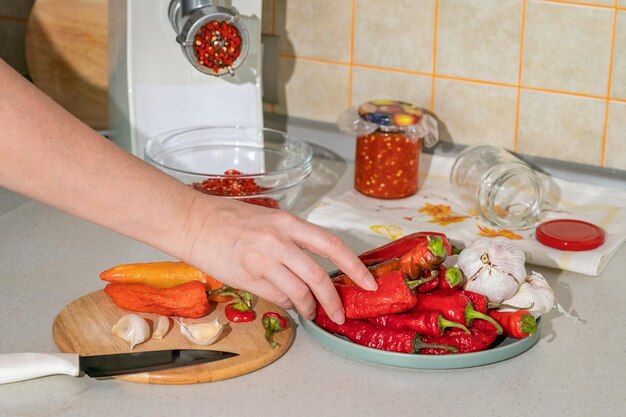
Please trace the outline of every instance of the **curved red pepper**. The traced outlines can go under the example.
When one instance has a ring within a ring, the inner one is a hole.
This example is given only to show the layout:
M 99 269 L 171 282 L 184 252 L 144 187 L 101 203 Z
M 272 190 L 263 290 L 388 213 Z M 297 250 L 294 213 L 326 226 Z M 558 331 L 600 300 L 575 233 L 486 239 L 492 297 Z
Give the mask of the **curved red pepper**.
M 447 252 L 442 238 L 438 236 L 427 236 L 426 239 L 416 244 L 415 246 L 400 257 L 401 270 L 411 278 L 414 279 L 420 276 L 423 271 L 431 271 L 441 264 L 447 256 Z
M 386 328 L 400 330 L 412 330 L 424 336 L 441 336 L 447 328 L 459 328 L 468 333 L 470 332 L 464 325 L 447 320 L 440 313 L 429 311 L 422 312 L 391 315 L 386 315 L 368 319 L 365 321 L 377 328 Z
M 265 337 L 268 342 L 272 348 L 277 348 L 281 345 L 274 341 L 273 335 L 281 331 L 287 327 L 287 320 L 282 316 L 278 313 L 274 312 L 266 312 L 262 317 L 262 324 L 265 331 Z
M 428 236 L 437 236 L 442 238 L 444 247 L 448 256 L 452 256 L 453 252 L 452 247 L 446 235 L 438 232 L 419 232 L 410 234 L 381 246 L 367 251 L 359 255 L 359 259 L 364 263 L 367 264 L 373 261 L 382 262 L 394 258 L 399 258 L 420 243 L 428 240 Z
M 458 291 L 440 290 L 436 290 L 426 294 L 418 294 L 418 301 L 416 306 L 412 311 L 436 311 L 443 315 L 446 319 L 470 326 L 475 319 L 479 319 L 487 321 L 497 328 L 498 334 L 502 334 L 503 330 L 499 324 L 492 318 L 485 314 L 475 310 L 472 303 L 468 297 Z
M 343 336 L 355 343 L 360 345 L 382 350 L 405 353 L 418 353 L 424 349 L 429 348 L 454 352 L 458 350 L 454 347 L 450 346 L 424 343 L 421 335 L 416 332 L 411 330 L 377 329 L 370 324 L 362 321 L 348 319 L 341 325 L 335 324 L 327 315 L 318 315 L 315 319 L 316 324 L 329 332 Z
M 423 337 L 424 343 L 441 344 L 457 347 L 459 353 L 465 353 L 482 351 L 488 349 L 494 342 L 497 339 L 498 333 L 497 329 L 488 321 L 478 320 L 469 328 L 470 334 L 467 334 L 460 329 L 452 329 L 446 332 L 443 336 L 431 337 Z M 430 354 L 434 355 L 449 354 L 449 351 L 441 349 L 433 349 L 429 348 L 421 351 L 422 354 Z

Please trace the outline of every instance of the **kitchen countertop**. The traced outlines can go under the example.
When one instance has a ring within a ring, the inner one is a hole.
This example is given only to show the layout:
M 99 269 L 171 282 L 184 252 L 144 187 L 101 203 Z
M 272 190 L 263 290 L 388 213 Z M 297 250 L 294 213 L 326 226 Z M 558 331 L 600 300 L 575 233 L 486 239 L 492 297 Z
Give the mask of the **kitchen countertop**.
M 545 316 L 540 341 L 527 352 L 506 361 L 479 367 L 455 370 L 419 370 L 390 367 L 352 360 L 321 346 L 299 326 L 291 349 L 276 362 L 255 372 L 232 379 L 204 384 L 175 386 L 147 385 L 115 380 L 95 380 L 85 377 L 55 376 L 0 386 L 0 416 L 78 416 L 95 415 L 120 416 L 225 415 L 274 416 L 412 416 L 417 415 L 482 417 L 487 416 L 625 416 L 626 410 L 623 382 L 626 371 L 626 332 L 622 327 L 626 309 L 623 299 L 626 292 L 626 247 L 622 247 L 600 277 L 593 277 L 533 266 L 547 278 L 564 308 L 581 318 L 578 322 L 554 310 Z M 2 318 L 0 348 L 1 353 L 29 351 L 57 352 L 51 333 L 51 324 L 58 313 L 68 302 L 103 287 L 99 273 L 115 264 L 169 259 L 159 251 L 49 207 L 0 189 L 0 314 Z M 305 192 L 295 211 L 303 214 L 322 195 L 348 189 L 352 181 L 352 167 L 330 143 L 319 140 L 316 149 L 315 169 L 305 186 Z M 368 249 L 350 235 L 340 234 L 358 252 Z M 320 259 L 329 270 L 333 266 Z

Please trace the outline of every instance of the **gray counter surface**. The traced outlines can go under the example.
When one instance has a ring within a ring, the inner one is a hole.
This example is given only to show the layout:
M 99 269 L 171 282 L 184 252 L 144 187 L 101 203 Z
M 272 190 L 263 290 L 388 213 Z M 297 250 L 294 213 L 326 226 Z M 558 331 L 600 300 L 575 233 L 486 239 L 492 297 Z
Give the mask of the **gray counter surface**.
M 533 268 L 546 276 L 563 306 L 582 319 L 576 322 L 554 310 L 545 317 L 539 342 L 527 352 L 505 361 L 481 367 L 453 370 L 421 370 L 398 368 L 357 361 L 344 357 L 320 345 L 300 327 L 296 331 L 295 342 L 287 353 L 275 363 L 249 374 L 220 382 L 178 386 L 145 385 L 115 380 L 95 380 L 85 377 L 55 376 L 0 386 L 0 416 L 226 416 L 230 415 L 247 416 L 456 416 L 626 416 L 626 395 L 623 382 L 626 375 L 626 302 L 626 248 L 621 248 L 600 277 L 592 277 L 543 268 Z M 0 190 L 0 353 L 31 351 L 57 352 L 51 333 L 51 325 L 58 311 L 75 299 L 103 287 L 97 275 L 115 264 L 169 259 L 165 255 L 145 245 L 128 239 L 44 205 L 23 198 L 5 190 Z M 338 192 L 351 185 L 352 166 L 319 147 L 314 174 L 307 181 L 304 194 L 297 209 L 302 214 L 323 194 Z M 357 252 L 368 249 L 348 235 L 341 235 Z

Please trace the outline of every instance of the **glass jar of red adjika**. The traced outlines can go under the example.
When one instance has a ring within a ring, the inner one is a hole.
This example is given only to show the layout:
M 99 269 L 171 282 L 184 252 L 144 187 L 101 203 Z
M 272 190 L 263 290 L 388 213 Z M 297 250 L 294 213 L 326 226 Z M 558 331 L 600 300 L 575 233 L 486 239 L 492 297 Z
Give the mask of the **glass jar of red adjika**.
M 357 135 L 355 162 L 355 172 L 354 185 L 356 190 L 368 196 L 384 199 L 396 199 L 411 196 L 418 191 L 418 176 L 422 142 L 429 148 L 437 143 L 437 132 L 436 123 L 434 119 L 412 104 L 393 100 L 375 100 L 363 104 L 356 108 L 349 109 L 341 115 L 338 123 L 341 130 L 345 133 Z

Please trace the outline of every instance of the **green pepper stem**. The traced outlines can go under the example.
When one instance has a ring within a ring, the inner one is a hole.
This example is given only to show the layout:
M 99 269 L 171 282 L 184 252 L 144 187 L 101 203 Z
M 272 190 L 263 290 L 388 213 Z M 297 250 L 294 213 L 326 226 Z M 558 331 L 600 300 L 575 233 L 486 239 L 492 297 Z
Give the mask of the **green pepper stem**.
M 432 272 L 431 270 L 431 275 L 428 277 L 423 278 L 415 280 L 411 280 L 405 281 L 407 286 L 412 290 L 419 286 L 420 285 L 429 282 L 433 280 L 437 277 L 439 273 L 437 270 L 433 270 Z
M 412 343 L 413 353 L 419 353 L 423 349 L 431 348 L 436 349 L 441 349 L 449 351 L 453 353 L 457 353 L 458 349 L 453 346 L 434 344 L 429 344 L 424 342 L 418 333 L 414 338 Z
M 481 319 L 487 321 L 495 326 L 499 335 L 503 334 L 503 329 L 499 323 L 491 317 L 487 315 L 474 310 L 471 304 L 469 304 L 465 311 L 466 325 L 470 325 L 471 321 L 475 319 Z
M 450 328 L 450 327 L 462 329 L 466 334 L 470 334 L 470 332 L 467 328 L 467 327 L 459 323 L 454 322 L 446 319 L 441 315 L 439 315 L 439 319 L 438 323 L 442 335 L 446 328 Z
M 521 319 L 520 326 L 520 331 L 528 335 L 532 335 L 536 332 L 537 328 L 537 326 L 536 319 L 530 313 L 528 314 L 524 314 Z
M 504 303 L 496 303 L 488 302 L 488 308 L 493 309 L 497 309 L 508 308 L 516 310 L 528 310 L 533 308 L 535 303 L 533 301 L 529 306 L 523 307 L 519 307 Z
M 280 344 L 275 341 L 274 342 L 273 336 L 275 332 L 270 329 L 267 329 L 265 332 L 265 338 L 271 346 L 272 348 L 276 348 L 280 347 Z
M 446 282 L 451 286 L 449 287 L 454 287 L 461 284 L 463 281 L 463 276 L 459 268 L 453 266 L 448 268 L 447 267 L 445 274 L 445 278 Z
M 428 248 L 432 253 L 432 254 L 441 259 L 445 259 L 447 255 L 447 252 L 444 246 L 442 237 L 437 236 L 428 236 L 429 243 L 428 244 Z

